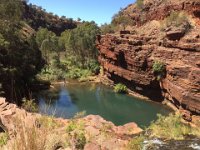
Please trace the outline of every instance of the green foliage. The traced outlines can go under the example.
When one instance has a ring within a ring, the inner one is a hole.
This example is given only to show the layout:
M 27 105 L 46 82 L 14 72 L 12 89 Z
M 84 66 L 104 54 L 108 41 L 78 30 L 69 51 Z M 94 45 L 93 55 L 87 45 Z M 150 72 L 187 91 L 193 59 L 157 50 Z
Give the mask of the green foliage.
M 132 26 L 136 23 L 135 22 L 129 15 L 123 13 L 123 9 L 121 7 L 118 13 L 113 15 L 112 19 L 111 24 L 105 24 L 101 26 L 102 33 L 104 34 L 109 33 L 113 33 L 120 30 L 125 30 L 127 26 Z
M 98 74 L 100 70 L 100 68 L 99 64 L 97 60 L 92 59 L 92 60 L 89 61 L 87 65 L 87 69 L 89 70 L 94 74 Z
M 113 17 L 112 24 L 116 26 L 120 25 L 121 26 L 122 26 L 125 31 L 125 27 L 129 25 L 133 25 L 134 23 L 134 22 L 129 16 L 121 15 L 123 14 L 120 14 L 116 15 Z
M 44 40 L 49 39 L 56 34 L 54 34 L 54 33 L 45 28 L 39 28 L 39 29 L 36 34 L 36 41 L 39 47 L 41 47 L 42 44 Z
M 9 138 L 8 133 L 0 133 L 0 147 L 1 147 L 7 144 L 7 142 Z
M 44 79 L 53 80 L 61 80 L 67 78 L 77 79 L 82 78 L 82 79 L 86 78 L 91 75 L 99 73 L 99 65 L 97 61 L 97 50 L 95 44 L 96 35 L 99 33 L 99 29 L 94 22 L 86 22 L 81 24 L 76 28 L 72 30 L 67 30 L 62 33 L 60 37 L 57 37 L 45 29 L 39 29 L 37 36 L 38 41 L 43 41 L 37 43 L 42 43 L 41 48 L 42 51 L 47 63 L 46 67 L 39 76 Z
M 144 0 L 137 0 L 136 2 L 136 6 L 140 9 L 142 9 L 144 5 Z
M 75 145 L 76 149 L 84 149 L 84 147 L 86 143 L 86 138 L 83 132 L 76 132 L 75 131 L 73 139 L 74 137 L 75 140 Z
M 163 78 L 165 75 L 165 68 L 166 70 L 164 63 L 163 63 L 159 61 L 154 61 L 153 66 L 153 71 L 156 76 L 156 77 L 158 81 L 162 79 L 160 78 Z
M 23 108 L 27 111 L 32 112 L 38 112 L 38 107 L 36 103 L 34 102 L 35 100 L 34 99 L 28 100 L 24 98 L 22 101 L 23 102 L 22 107 Z
M 112 24 L 106 24 L 106 23 L 102 25 L 101 28 L 101 32 L 102 34 L 113 33 L 115 32 L 115 26 Z
M 84 122 L 80 121 L 76 120 L 78 119 L 74 119 L 70 121 L 66 129 L 67 133 L 69 133 L 70 138 L 71 140 L 71 144 L 76 146 L 74 147 L 77 149 L 84 149 L 85 143 L 86 145 L 86 140 L 84 126 Z
M 153 66 L 153 72 L 158 73 L 163 73 L 161 72 L 165 71 L 165 66 L 162 62 L 158 61 L 154 61 Z
M 162 22 L 161 29 L 162 30 L 167 29 L 165 28 L 173 26 L 175 27 L 179 27 L 183 25 L 183 27 L 184 25 L 187 31 L 191 26 L 188 17 L 189 19 L 189 16 L 183 12 L 180 12 L 175 11 L 171 12 L 171 14 Z
M 65 50 L 66 48 L 67 55 L 73 55 L 75 58 L 75 60 L 79 60 L 81 64 L 81 67 L 85 68 L 87 66 L 91 59 L 96 59 L 97 57 L 97 50 L 95 45 L 96 35 L 100 33 L 100 31 L 97 25 L 93 22 L 86 22 L 82 24 L 81 24 L 76 28 L 72 30 L 68 31 L 65 31 L 61 36 L 62 41 L 64 41 L 65 45 Z
M 30 33 L 25 39 L 21 37 L 21 32 L 28 27 L 21 23 L 21 15 L 23 12 L 23 5 L 21 0 L 15 0 L 15 2 L 12 0 L 2 0 L 0 3 L 0 61 L 0 82 L 7 98 L 14 101 L 26 95 L 26 91 L 29 91 L 36 74 L 40 71 L 44 64 L 44 62 L 41 56 L 41 53 L 35 41 L 35 39 Z
M 43 56 L 45 58 L 47 66 L 49 66 L 50 60 L 51 59 L 50 56 L 53 51 L 57 52 L 59 56 L 60 49 L 58 41 L 59 40 L 57 36 L 53 32 L 49 31 L 45 28 L 40 28 L 37 33 L 36 36 L 36 41 L 38 45 L 39 46 Z
M 0 16 L 1 20 L 0 18 L 1 25 L 3 24 L 5 27 L 10 25 L 13 24 L 18 23 L 21 19 L 23 11 L 23 5 L 21 1 L 19 0 L 15 0 L 15 2 L 12 1 L 14 0 L 1 0 L 0 3 Z M 5 21 L 6 20 L 8 21 Z M 10 22 L 11 21 L 13 22 Z
M 170 140 L 171 139 L 179 140 L 184 139 L 185 136 L 189 135 L 193 135 L 200 136 L 200 130 L 195 128 L 195 129 L 188 125 L 183 123 L 181 119 L 182 119 L 181 115 L 177 114 L 173 115 L 174 114 L 170 114 L 170 115 L 166 117 L 164 116 L 158 115 L 158 120 L 154 122 L 153 121 L 148 129 L 150 131 L 150 135 L 153 137 L 163 138 L 166 139 Z
M 26 22 L 34 29 L 37 31 L 40 27 L 47 28 L 47 29 L 52 31 L 53 32 L 57 34 L 55 35 L 60 35 L 63 31 L 67 29 L 71 29 L 76 28 L 77 24 L 78 23 L 71 18 L 66 18 L 65 16 L 59 17 L 56 15 L 50 12 L 49 13 L 44 9 L 42 7 L 31 4 L 30 2 L 28 5 L 26 1 L 26 5 L 24 2 L 25 9 L 24 14 L 25 14 L 23 17 Z
M 127 93 L 128 91 L 127 87 L 123 84 L 119 83 L 114 86 L 114 91 L 117 93 Z
M 58 127 L 58 124 L 52 116 L 43 116 L 41 117 L 36 120 L 37 124 L 47 129 L 54 129 Z
M 142 150 L 144 139 L 144 137 L 142 136 L 137 136 L 139 137 L 135 137 L 130 140 L 128 144 L 128 149 L 133 150 Z
M 75 79 L 84 78 L 88 76 L 92 75 L 90 70 L 77 68 L 72 68 L 74 69 L 69 70 L 67 74 L 66 75 L 67 78 Z

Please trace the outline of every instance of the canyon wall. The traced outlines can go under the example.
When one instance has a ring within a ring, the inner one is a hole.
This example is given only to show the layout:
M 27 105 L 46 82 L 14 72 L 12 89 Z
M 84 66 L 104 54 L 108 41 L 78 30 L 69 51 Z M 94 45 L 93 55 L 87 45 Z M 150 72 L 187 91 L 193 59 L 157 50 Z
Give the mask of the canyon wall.
M 99 50 L 99 61 L 104 70 L 106 77 L 115 83 L 124 83 L 130 89 L 157 101 L 167 100 L 174 104 L 178 108 L 189 113 L 200 114 L 200 2 L 196 0 L 188 1 L 184 0 L 177 2 L 173 0 L 169 0 L 162 3 L 158 1 L 146 0 L 142 9 L 142 11 L 135 5 L 130 5 L 123 10 L 124 15 L 130 16 L 136 23 L 127 30 L 121 31 L 114 34 L 99 35 L 97 38 L 97 47 Z M 162 27 L 168 16 L 175 11 L 177 11 L 184 14 L 187 18 L 188 22 L 183 21 L 179 24 Z M 155 62 L 161 62 L 165 67 L 161 77 L 152 69 Z M 144 16 L 143 22 L 141 22 L 141 16 Z

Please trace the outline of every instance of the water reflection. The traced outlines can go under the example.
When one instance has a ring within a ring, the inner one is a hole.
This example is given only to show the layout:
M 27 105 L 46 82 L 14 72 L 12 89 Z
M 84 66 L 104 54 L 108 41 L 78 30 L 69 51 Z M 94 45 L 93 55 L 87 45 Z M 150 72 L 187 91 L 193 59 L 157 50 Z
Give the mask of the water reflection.
M 161 105 L 141 100 L 127 95 L 123 95 L 114 93 L 111 89 L 102 85 L 92 84 L 69 84 L 65 87 L 57 87 L 53 90 L 47 91 L 39 94 L 39 104 L 40 112 L 52 115 L 52 114 L 58 117 L 71 118 L 78 112 L 86 110 L 87 114 L 91 114 L 100 115 L 107 120 L 111 121 L 117 125 L 121 125 L 133 121 L 142 126 L 148 126 L 152 120 L 156 119 L 156 114 L 159 113 L 165 115 L 171 111 Z

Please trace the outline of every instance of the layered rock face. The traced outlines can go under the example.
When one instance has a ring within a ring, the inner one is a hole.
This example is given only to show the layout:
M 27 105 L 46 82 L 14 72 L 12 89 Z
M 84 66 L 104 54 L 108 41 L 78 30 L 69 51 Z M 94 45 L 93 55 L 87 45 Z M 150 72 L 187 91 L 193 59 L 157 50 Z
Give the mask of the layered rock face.
M 121 31 L 120 33 L 103 35 L 97 38 L 97 47 L 99 50 L 99 61 L 104 69 L 105 75 L 115 83 L 121 82 L 127 85 L 130 89 L 146 96 L 152 99 L 159 100 L 168 100 L 174 104 L 177 108 L 187 110 L 195 114 L 200 114 L 200 2 L 196 0 L 189 1 L 183 0 L 178 2 L 176 1 L 170 0 L 160 3 L 156 0 L 154 5 L 152 0 L 144 1 L 143 11 L 139 10 L 136 5 L 129 5 L 124 11 L 124 15 L 128 15 L 137 22 L 134 27 L 133 25 L 130 31 Z M 166 18 L 176 10 L 184 14 L 187 20 L 175 25 L 172 23 L 167 26 L 162 25 L 166 22 Z M 153 68 L 154 61 L 161 62 L 165 65 L 166 71 L 163 71 L 161 79 L 158 78 Z M 141 18 L 142 14 L 146 19 L 141 23 Z M 133 12 L 129 14 L 126 12 Z

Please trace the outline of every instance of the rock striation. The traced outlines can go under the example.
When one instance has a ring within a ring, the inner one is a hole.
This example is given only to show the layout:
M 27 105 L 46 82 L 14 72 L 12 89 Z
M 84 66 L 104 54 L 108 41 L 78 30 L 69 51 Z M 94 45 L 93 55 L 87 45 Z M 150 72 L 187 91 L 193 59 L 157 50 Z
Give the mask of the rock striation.
M 96 44 L 99 51 L 99 61 L 104 70 L 105 76 L 115 83 L 124 83 L 130 89 L 148 97 L 151 99 L 160 101 L 167 100 L 174 104 L 179 109 L 184 111 L 187 117 L 193 114 L 200 114 L 200 2 L 197 0 L 180 0 L 182 1 L 168 0 L 163 2 L 151 0 L 145 0 L 143 7 L 139 10 L 135 4 L 129 6 L 123 10 L 123 15 L 128 15 L 135 21 L 135 25 L 133 25 L 129 31 L 121 31 L 114 34 L 98 35 Z M 183 13 L 187 20 L 183 21 L 179 24 L 175 20 L 175 26 L 173 20 L 169 26 L 164 26 L 166 19 L 175 11 L 179 13 Z M 165 67 L 165 71 L 163 71 L 161 79 L 152 68 L 156 60 L 163 63 Z M 141 23 L 141 15 L 144 19 Z

